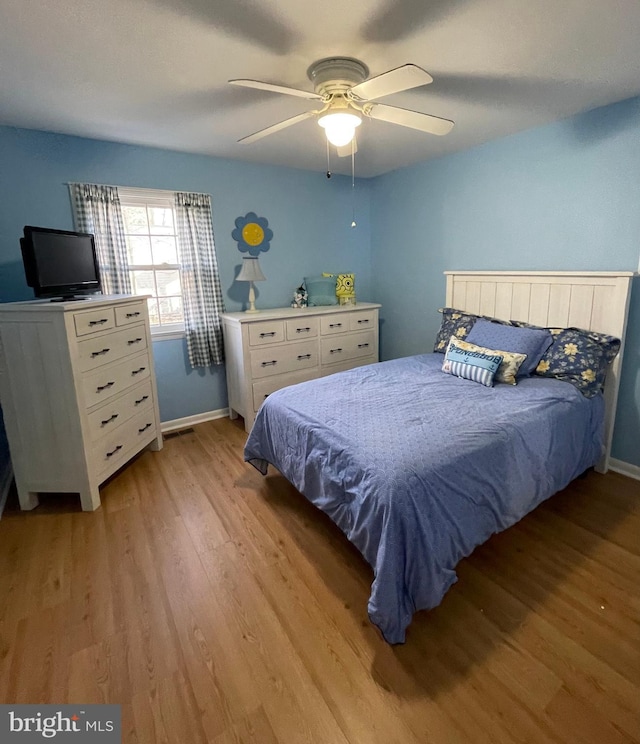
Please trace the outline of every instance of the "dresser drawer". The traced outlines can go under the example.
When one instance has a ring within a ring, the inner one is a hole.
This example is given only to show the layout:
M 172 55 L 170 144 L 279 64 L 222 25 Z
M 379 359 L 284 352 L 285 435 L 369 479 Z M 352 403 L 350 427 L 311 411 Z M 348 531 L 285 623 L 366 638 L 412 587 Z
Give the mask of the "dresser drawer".
M 146 327 L 141 324 L 126 328 L 95 338 L 88 338 L 78 343 L 79 357 L 79 367 L 82 372 L 87 371 L 147 348 Z
M 337 313 L 335 314 L 321 316 L 320 323 L 321 335 L 325 335 L 349 332 L 350 331 L 349 318 L 349 313 Z
M 323 365 L 338 363 L 350 359 L 356 359 L 360 357 L 370 356 L 375 349 L 375 334 L 371 331 L 350 334 L 341 337 L 325 338 L 321 340 L 321 361 Z
M 226 374 L 230 417 L 243 416 L 245 429 L 248 433 L 253 425 L 256 414 L 268 396 L 281 388 L 313 379 L 344 369 L 377 362 L 378 358 L 378 304 L 363 302 L 358 305 L 299 308 L 279 308 L 257 315 L 237 312 L 222 315 L 226 356 Z
M 285 331 L 284 322 L 280 320 L 266 321 L 249 325 L 249 342 L 251 346 L 257 346 L 282 342 L 285 338 Z
M 115 321 L 117 326 L 123 326 L 143 320 L 146 314 L 146 302 L 140 301 L 142 302 L 118 306 L 115 307 Z
M 151 407 L 148 411 L 144 411 L 137 415 L 94 443 L 93 448 L 93 459 L 96 470 L 102 480 L 115 471 L 137 451 L 156 436 L 156 427 L 153 409 Z
M 316 369 L 310 369 L 298 372 L 294 372 L 270 377 L 253 384 L 253 409 L 256 413 L 264 401 L 270 394 L 282 388 L 312 379 L 316 378 L 318 373 Z
M 302 317 L 299 319 L 288 320 L 285 322 L 286 330 L 286 336 L 287 340 L 292 341 L 300 340 L 307 338 L 318 337 L 319 322 L 317 317 Z
M 123 423 L 137 414 L 152 408 L 153 400 L 152 388 L 150 378 L 142 385 L 137 386 L 133 389 L 102 406 L 88 416 L 90 436 L 94 441 L 116 429 Z
M 253 349 L 250 353 L 252 379 L 260 378 L 287 372 L 316 367 L 318 363 L 318 354 L 317 341 L 313 340 L 306 342 L 294 343 L 284 346 L 277 346 L 267 349 Z
M 89 408 L 104 401 L 149 377 L 151 365 L 148 353 L 142 353 L 123 361 L 109 365 L 89 374 L 84 375 L 82 383 L 84 388 L 85 406 Z
M 115 316 L 113 307 L 107 307 L 96 310 L 83 312 L 78 312 L 74 314 L 74 323 L 76 336 L 80 337 L 92 333 L 109 329 L 115 327 Z
M 348 317 L 350 330 L 355 331 L 371 329 L 375 328 L 377 319 L 377 313 L 376 309 L 371 311 L 364 311 L 349 313 Z

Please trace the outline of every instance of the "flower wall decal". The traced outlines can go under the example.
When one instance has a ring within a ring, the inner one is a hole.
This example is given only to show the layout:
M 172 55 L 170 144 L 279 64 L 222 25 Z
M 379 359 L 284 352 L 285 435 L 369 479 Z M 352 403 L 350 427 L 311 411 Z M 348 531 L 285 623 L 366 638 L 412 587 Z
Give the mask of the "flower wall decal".
M 232 237 L 238 244 L 238 248 L 240 252 L 247 252 L 254 257 L 258 257 L 260 253 L 268 251 L 270 247 L 270 242 L 273 237 L 273 232 L 268 226 L 268 220 L 262 217 L 258 217 L 254 212 L 250 212 L 243 216 L 236 218 L 235 223 L 235 228 L 232 232 Z

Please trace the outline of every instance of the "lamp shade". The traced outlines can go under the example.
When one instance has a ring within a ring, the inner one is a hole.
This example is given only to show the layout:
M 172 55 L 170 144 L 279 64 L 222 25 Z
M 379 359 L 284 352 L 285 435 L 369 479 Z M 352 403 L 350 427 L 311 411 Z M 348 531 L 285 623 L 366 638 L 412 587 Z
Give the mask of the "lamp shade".
M 353 113 L 331 113 L 321 117 L 317 123 L 324 128 L 328 141 L 332 144 L 339 147 L 346 145 L 352 140 L 355 133 L 355 128 L 361 124 L 361 117 Z
M 266 279 L 260 267 L 257 257 L 243 257 L 243 262 L 242 267 L 236 279 L 240 281 L 264 281 Z

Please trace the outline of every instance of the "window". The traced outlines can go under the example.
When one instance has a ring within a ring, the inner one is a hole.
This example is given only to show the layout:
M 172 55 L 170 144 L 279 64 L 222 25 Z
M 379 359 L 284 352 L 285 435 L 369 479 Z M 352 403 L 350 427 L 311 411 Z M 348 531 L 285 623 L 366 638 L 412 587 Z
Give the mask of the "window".
M 177 249 L 174 198 L 172 193 L 151 190 L 119 188 L 131 282 L 132 292 L 139 295 L 152 295 L 148 301 L 151 327 L 154 334 L 184 331 L 183 296 Z
M 223 364 L 224 356 L 221 321 L 224 304 L 214 243 L 210 195 L 196 192 L 177 192 L 124 188 L 100 184 L 69 183 L 76 229 L 94 233 L 104 286 L 111 292 L 133 292 L 139 295 L 148 294 L 153 334 L 167 337 L 185 335 L 189 361 L 193 369 Z

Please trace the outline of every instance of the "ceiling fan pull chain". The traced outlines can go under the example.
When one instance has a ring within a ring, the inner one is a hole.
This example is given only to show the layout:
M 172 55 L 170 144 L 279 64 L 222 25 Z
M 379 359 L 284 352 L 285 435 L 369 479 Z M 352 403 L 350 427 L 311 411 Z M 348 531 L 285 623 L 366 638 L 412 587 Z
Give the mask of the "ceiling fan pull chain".
M 327 139 L 326 141 L 327 164 L 327 168 L 326 175 L 328 179 L 331 178 L 330 163 L 330 153 L 329 142 Z
M 352 219 L 351 228 L 355 228 L 357 225 L 355 217 L 355 138 L 353 138 L 351 142 L 351 159 L 352 181 Z

